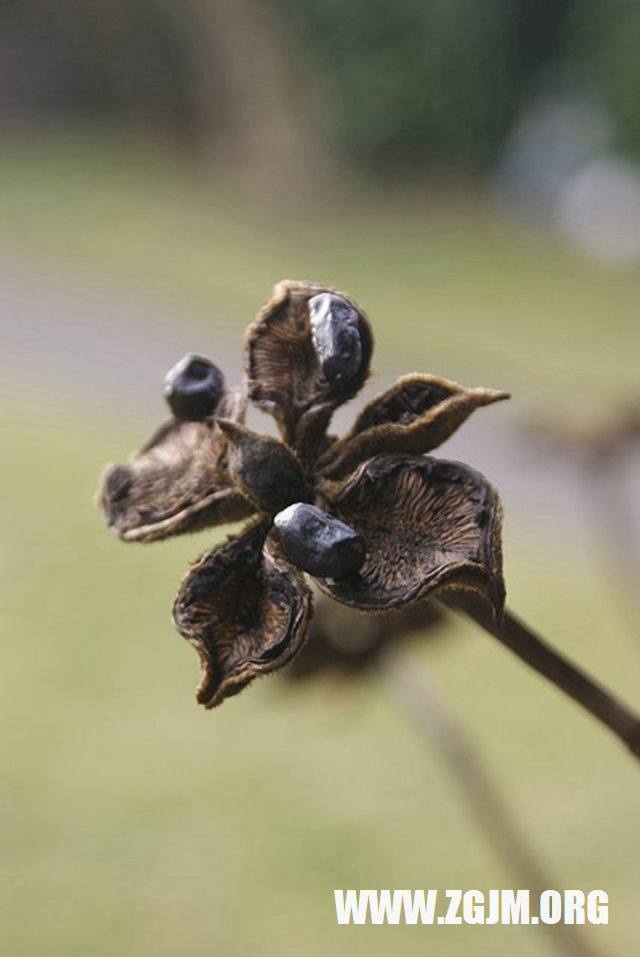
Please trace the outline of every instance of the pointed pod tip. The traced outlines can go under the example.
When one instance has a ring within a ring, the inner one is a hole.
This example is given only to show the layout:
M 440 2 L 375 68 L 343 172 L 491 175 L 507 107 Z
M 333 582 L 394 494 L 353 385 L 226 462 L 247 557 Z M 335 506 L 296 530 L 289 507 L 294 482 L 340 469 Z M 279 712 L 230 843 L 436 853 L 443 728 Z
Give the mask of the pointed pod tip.
M 473 390 L 482 405 L 486 405 L 512 398 L 511 393 L 505 391 L 481 387 Z
M 230 442 L 236 444 L 244 437 L 248 430 L 244 427 L 229 419 L 219 418 L 215 422 Z

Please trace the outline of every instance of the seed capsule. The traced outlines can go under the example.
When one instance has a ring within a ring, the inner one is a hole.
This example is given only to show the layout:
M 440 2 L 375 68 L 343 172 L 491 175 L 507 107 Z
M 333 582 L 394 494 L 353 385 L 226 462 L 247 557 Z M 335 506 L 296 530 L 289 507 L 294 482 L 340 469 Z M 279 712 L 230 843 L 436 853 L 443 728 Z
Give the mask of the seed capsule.
M 349 526 L 313 505 L 297 502 L 275 515 L 274 524 L 282 544 L 290 559 L 299 567 L 315 577 L 338 579 L 353 573 L 361 567 L 365 558 L 365 547 L 362 538 Z
M 359 370 L 362 360 L 362 346 L 360 334 L 358 313 L 346 300 L 332 293 L 321 293 L 309 299 L 309 311 L 313 346 L 325 378 L 334 385 L 341 386 L 348 384 Z
M 233 479 L 245 495 L 262 511 L 274 514 L 291 503 L 308 498 L 311 493 L 306 483 L 300 463 L 292 451 L 282 442 L 270 436 L 253 432 L 244 426 L 225 419 L 218 419 L 218 425 L 229 441 L 230 447 L 230 468 Z
M 221 397 L 224 387 L 224 378 L 222 372 L 209 359 L 193 354 L 186 354 L 165 376 L 164 395 L 174 415 L 181 420 L 197 421 L 203 419 L 214 411 Z

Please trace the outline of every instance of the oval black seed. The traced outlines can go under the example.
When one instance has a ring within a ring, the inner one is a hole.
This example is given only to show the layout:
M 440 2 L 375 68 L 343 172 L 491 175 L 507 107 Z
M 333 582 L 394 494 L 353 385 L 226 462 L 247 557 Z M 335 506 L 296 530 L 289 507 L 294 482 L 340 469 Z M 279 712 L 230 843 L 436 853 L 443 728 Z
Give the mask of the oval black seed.
M 341 578 L 353 573 L 361 567 L 365 558 L 365 547 L 363 539 L 349 526 L 313 505 L 297 502 L 275 515 L 274 524 L 282 544 L 290 559 L 299 567 L 313 576 L 321 578 Z
M 224 387 L 224 378 L 222 372 L 209 360 L 196 354 L 186 354 L 165 376 L 164 395 L 173 413 L 178 419 L 194 421 L 201 420 L 214 411 L 221 397 Z
M 322 293 L 309 299 L 309 311 L 313 346 L 325 378 L 331 383 L 338 386 L 347 385 L 359 371 L 362 361 L 362 349 L 358 313 L 346 300 L 332 293 Z

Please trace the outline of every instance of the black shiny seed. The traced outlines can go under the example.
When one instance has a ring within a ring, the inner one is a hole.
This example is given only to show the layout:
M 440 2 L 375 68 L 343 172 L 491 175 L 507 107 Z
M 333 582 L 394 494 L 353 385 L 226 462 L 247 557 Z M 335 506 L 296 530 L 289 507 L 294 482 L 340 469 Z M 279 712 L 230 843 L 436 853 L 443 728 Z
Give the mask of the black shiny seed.
M 349 526 L 315 506 L 298 502 L 285 509 L 275 516 L 274 524 L 282 544 L 290 559 L 299 567 L 313 576 L 321 578 L 342 578 L 358 570 L 363 564 L 365 557 L 365 546 L 361 537 Z
M 222 372 L 209 360 L 196 354 L 186 354 L 165 376 L 164 395 L 173 413 L 178 419 L 195 421 L 203 419 L 214 411 L 221 397 L 224 387 L 224 378 Z
M 313 346 L 325 378 L 331 383 L 337 386 L 347 385 L 359 371 L 362 361 L 362 349 L 358 313 L 347 301 L 332 293 L 322 293 L 309 299 L 309 311 Z

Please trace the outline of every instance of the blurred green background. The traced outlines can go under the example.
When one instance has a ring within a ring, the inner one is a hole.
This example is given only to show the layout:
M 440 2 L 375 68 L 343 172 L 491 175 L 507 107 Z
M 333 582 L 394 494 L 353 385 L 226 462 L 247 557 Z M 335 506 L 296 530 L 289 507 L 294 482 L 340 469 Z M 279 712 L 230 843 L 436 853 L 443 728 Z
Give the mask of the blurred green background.
M 544 927 L 336 927 L 333 888 L 511 888 L 515 881 L 475 823 L 445 768 L 372 672 L 352 681 L 267 679 L 210 714 L 195 705 L 196 658 L 170 624 L 170 607 L 185 565 L 225 533 L 217 531 L 147 547 L 123 545 L 106 532 L 91 499 L 105 462 L 126 459 L 164 416 L 160 387 L 165 370 L 186 350 L 203 351 L 239 381 L 243 329 L 280 278 L 309 278 L 346 289 L 368 310 L 376 335 L 374 388 L 384 388 L 403 371 L 428 371 L 513 392 L 512 402 L 479 413 L 442 452 L 483 470 L 504 495 L 506 579 L 512 608 L 631 704 L 639 700 L 640 652 L 623 578 L 635 581 L 630 544 L 638 522 L 637 456 L 626 452 L 608 494 L 626 511 L 621 549 L 595 534 L 583 467 L 537 439 L 536 421 L 596 423 L 638 399 L 639 215 L 639 5 L 608 2 L 281 0 L 8 2 L 0 9 L 0 233 L 2 484 L 2 721 L 0 946 L 11 955 L 265 954 L 540 954 L 554 945 Z M 611 900 L 610 926 L 585 928 L 582 939 L 600 954 L 636 953 L 639 843 L 637 769 L 614 737 L 477 629 L 464 623 L 410 646 L 415 670 L 430 675 L 459 718 L 558 888 L 604 888 Z

